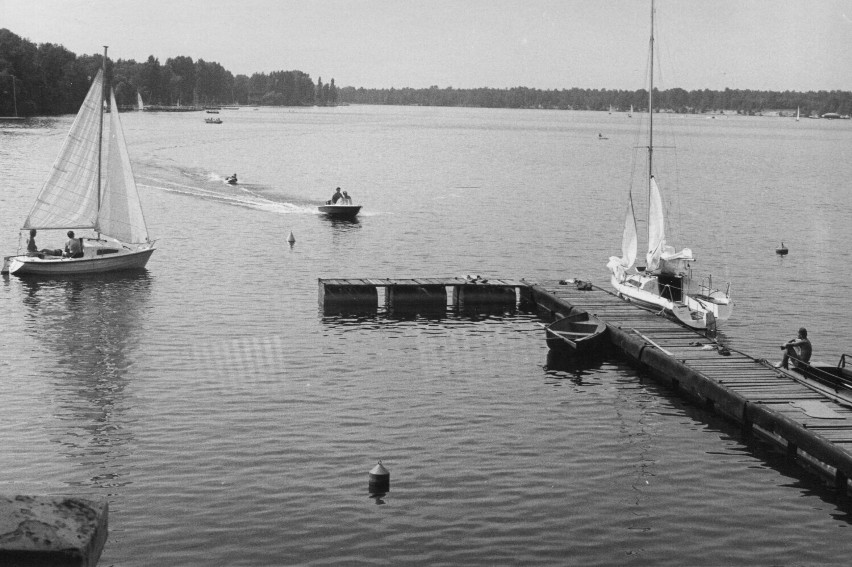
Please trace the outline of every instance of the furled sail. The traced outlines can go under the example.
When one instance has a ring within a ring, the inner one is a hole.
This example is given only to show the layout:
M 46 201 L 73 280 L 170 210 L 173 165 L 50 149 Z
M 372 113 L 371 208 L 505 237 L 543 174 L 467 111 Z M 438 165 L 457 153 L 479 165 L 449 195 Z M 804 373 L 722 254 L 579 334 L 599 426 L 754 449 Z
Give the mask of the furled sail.
M 632 198 L 632 194 L 629 193 L 627 213 L 625 217 L 625 221 L 622 240 L 622 258 L 612 256 L 607 265 L 619 281 L 623 280 L 627 271 L 632 267 L 635 262 L 638 248 L 637 235 L 634 209 Z
M 148 234 L 136 186 L 114 95 L 114 91 L 110 90 L 110 122 L 104 186 L 96 230 L 106 235 L 126 243 L 138 244 L 149 241 Z
M 46 181 L 39 194 L 24 224 L 23 229 L 95 228 L 98 203 L 98 160 L 103 74 L 100 70 L 94 80 Z
M 653 175 L 649 180 L 649 209 L 648 228 L 649 232 L 648 249 L 646 257 L 647 269 L 651 272 L 658 267 L 665 243 L 664 213 L 660 191 Z

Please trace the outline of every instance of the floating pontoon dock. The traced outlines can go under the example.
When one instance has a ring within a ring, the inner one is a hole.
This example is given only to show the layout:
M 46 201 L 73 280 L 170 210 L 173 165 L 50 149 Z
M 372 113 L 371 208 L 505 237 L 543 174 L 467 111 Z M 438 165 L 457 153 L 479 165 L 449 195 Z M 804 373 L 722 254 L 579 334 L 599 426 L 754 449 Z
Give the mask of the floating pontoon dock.
M 514 304 L 516 293 L 522 307 L 533 310 L 546 321 L 584 310 L 607 323 L 611 343 L 636 363 L 651 370 L 654 377 L 712 410 L 740 424 L 746 433 L 755 431 L 785 448 L 789 456 L 804 458 L 833 477 L 838 488 L 846 489 L 852 474 L 852 409 L 834 396 L 817 392 L 783 374 L 765 361 L 726 347 L 696 331 L 682 326 L 658 314 L 622 300 L 609 291 L 593 285 L 562 281 L 535 284 L 521 280 L 484 280 L 474 283 L 464 278 L 442 279 L 319 279 L 320 306 L 333 311 L 343 306 L 378 305 L 377 288 L 384 287 L 386 305 L 423 301 L 447 308 L 447 288 L 453 288 L 453 306 L 469 302 L 487 304 L 492 301 Z

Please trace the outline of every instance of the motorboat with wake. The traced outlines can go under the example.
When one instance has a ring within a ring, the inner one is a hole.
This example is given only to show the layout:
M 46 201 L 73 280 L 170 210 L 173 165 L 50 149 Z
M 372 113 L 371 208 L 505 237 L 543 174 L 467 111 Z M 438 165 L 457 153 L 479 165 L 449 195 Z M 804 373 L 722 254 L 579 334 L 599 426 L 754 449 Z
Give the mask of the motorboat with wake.
M 105 100 L 106 47 L 102 67 L 97 73 L 48 176 L 21 230 L 93 230 L 97 236 L 80 238 L 82 253 L 73 258 L 33 252 L 4 258 L 3 272 L 17 275 L 36 274 L 52 276 L 95 273 L 144 268 L 155 249 L 149 237 L 127 149 L 114 92 L 109 88 L 109 101 Z M 108 131 L 104 134 L 106 101 L 109 105 Z
M 653 172 L 653 133 L 654 5 L 652 0 L 648 104 L 648 118 L 649 122 L 647 154 L 648 158 L 647 185 L 649 207 L 648 214 L 648 250 L 646 256 L 646 266 L 637 266 L 635 272 L 629 271 L 635 263 L 638 247 L 635 210 L 633 205 L 632 188 L 628 194 L 628 207 L 622 235 L 622 257 L 610 257 L 607 267 L 611 270 L 611 283 L 621 298 L 653 310 L 658 310 L 674 320 L 691 328 L 715 332 L 717 323 L 728 319 L 731 314 L 730 283 L 724 291 L 714 288 L 711 276 L 696 282 L 693 277 L 691 264 L 696 261 L 690 248 L 684 248 L 679 251 L 667 244 L 665 232 L 665 219 L 661 193 Z
M 343 204 L 325 204 L 318 207 L 319 212 L 329 217 L 335 218 L 350 219 L 355 218 L 360 211 L 362 207 L 361 205 Z

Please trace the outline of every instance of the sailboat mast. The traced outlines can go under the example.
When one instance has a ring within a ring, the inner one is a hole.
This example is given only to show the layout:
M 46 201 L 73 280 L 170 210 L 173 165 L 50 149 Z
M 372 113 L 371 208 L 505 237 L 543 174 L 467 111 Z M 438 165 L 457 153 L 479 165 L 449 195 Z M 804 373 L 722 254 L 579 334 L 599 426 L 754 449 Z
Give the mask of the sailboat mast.
M 654 64 L 654 0 L 651 1 L 651 31 L 649 49 L 650 54 L 649 93 L 649 134 L 648 157 L 648 177 L 650 185 L 650 179 L 653 175 L 652 163 L 653 157 L 653 86 Z
M 108 46 L 104 46 L 104 54 L 102 67 L 103 73 L 103 82 L 101 91 L 100 106 L 99 134 L 98 141 L 98 165 L 97 188 L 97 209 L 99 215 L 101 206 L 102 172 L 102 156 L 103 134 L 103 121 L 105 97 L 104 92 L 107 84 L 106 77 L 106 70 L 107 52 Z

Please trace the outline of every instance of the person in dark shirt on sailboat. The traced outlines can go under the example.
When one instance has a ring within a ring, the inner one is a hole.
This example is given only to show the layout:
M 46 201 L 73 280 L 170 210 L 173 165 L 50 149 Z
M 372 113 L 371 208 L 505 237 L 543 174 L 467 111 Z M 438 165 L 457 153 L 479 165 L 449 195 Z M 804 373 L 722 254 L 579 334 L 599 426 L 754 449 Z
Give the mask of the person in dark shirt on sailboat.
M 37 233 L 36 229 L 30 229 L 29 233 L 29 237 L 27 240 L 27 256 L 37 257 L 42 258 L 46 255 L 54 256 L 61 255 L 61 250 L 45 249 L 39 250 L 35 241 L 35 238 Z
M 781 367 L 788 369 L 789 360 L 792 359 L 794 368 L 801 362 L 808 363 L 812 354 L 812 345 L 807 336 L 807 329 L 803 327 L 798 330 L 798 337 L 789 341 L 780 347 L 785 353 L 781 362 L 775 367 Z
M 66 257 L 71 258 L 78 258 L 83 257 L 83 248 L 82 244 L 81 239 L 75 238 L 75 235 L 73 231 L 68 231 L 67 236 L 70 238 L 67 242 L 65 247 Z

